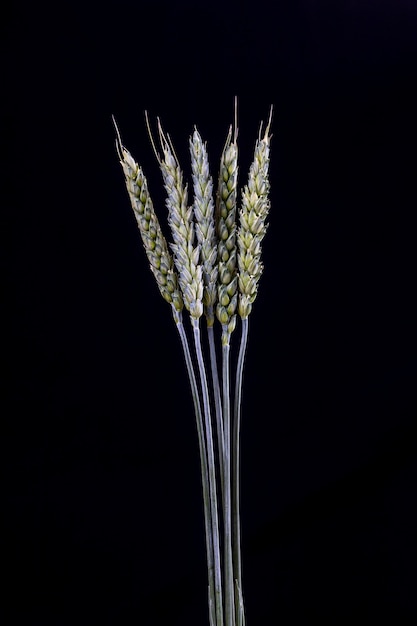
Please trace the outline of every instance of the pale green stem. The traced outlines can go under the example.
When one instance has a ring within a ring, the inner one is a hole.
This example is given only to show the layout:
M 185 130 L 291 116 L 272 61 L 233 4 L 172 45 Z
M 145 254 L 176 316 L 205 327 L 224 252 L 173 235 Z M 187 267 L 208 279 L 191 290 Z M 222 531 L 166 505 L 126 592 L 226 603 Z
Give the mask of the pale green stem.
M 236 382 L 234 402 L 233 437 L 233 445 L 232 460 L 233 464 L 232 477 L 232 495 L 233 527 L 233 562 L 234 574 L 239 590 L 237 607 L 236 608 L 238 615 L 237 626 L 243 626 L 244 622 L 242 588 L 241 555 L 240 503 L 240 441 L 241 411 L 243 371 L 246 352 L 248 335 L 248 317 L 242 319 L 241 338 L 236 371 Z
M 208 590 L 208 596 L 209 618 L 209 626 L 216 626 L 216 617 L 215 604 L 215 600 L 209 585 Z
M 203 357 L 199 324 L 199 320 L 192 318 L 195 346 L 200 376 L 202 392 L 206 433 L 208 472 L 209 484 L 213 545 L 214 567 L 214 577 L 216 604 L 216 622 L 217 626 L 223 626 L 223 601 L 221 572 L 220 549 L 220 542 L 217 501 L 215 461 L 210 409 L 209 393 Z
M 231 483 L 231 427 L 230 404 L 230 334 L 227 329 L 227 324 L 223 325 L 222 344 L 222 366 L 223 400 L 224 440 L 224 504 L 223 508 L 224 518 L 224 549 L 225 601 L 225 622 L 226 626 L 235 626 L 234 578 L 233 573 L 232 538 Z
M 236 600 L 237 622 L 237 626 L 245 626 L 245 618 L 243 600 L 242 592 L 238 584 L 237 579 L 235 579 L 236 589 Z
M 207 327 L 209 346 L 211 370 L 213 385 L 213 392 L 215 405 L 216 419 L 216 425 L 218 444 L 218 451 L 220 474 L 222 498 L 224 498 L 224 439 L 223 422 L 221 398 L 220 384 L 219 379 L 215 343 L 213 325 Z
M 204 426 L 198 387 L 191 356 L 188 341 L 182 321 L 182 313 L 176 312 L 173 306 L 173 314 L 181 341 L 191 388 L 194 405 L 197 427 L 200 456 L 204 510 L 206 545 L 207 556 L 208 578 L 209 610 L 211 615 L 211 607 L 215 605 L 215 586 L 214 565 L 213 542 L 211 517 L 210 494 L 208 479 L 207 454 L 204 431 Z

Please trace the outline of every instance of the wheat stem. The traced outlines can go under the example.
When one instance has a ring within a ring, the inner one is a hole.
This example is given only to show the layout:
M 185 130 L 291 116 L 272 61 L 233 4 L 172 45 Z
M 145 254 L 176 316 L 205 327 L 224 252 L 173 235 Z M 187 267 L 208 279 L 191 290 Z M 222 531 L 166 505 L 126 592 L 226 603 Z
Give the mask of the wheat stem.
M 205 527 L 208 580 L 209 608 L 216 606 L 214 563 L 213 540 L 211 512 L 210 493 L 206 443 L 205 439 L 203 418 L 202 413 L 198 387 L 193 364 L 190 352 L 188 341 L 182 321 L 182 313 L 177 313 L 174 308 L 173 313 L 183 350 L 192 393 L 193 400 L 196 419 L 200 458 L 203 498 Z
M 214 569 L 214 581 L 215 589 L 217 626 L 223 626 L 223 599 L 221 570 L 220 547 L 220 541 L 216 485 L 216 473 L 210 410 L 209 392 L 202 350 L 199 320 L 192 317 L 192 321 L 196 353 L 199 370 L 203 401 L 208 464 L 207 465 L 210 494 L 211 520 L 212 524 Z
M 247 345 L 248 335 L 248 317 L 242 320 L 241 336 L 236 371 L 236 377 L 234 403 L 233 436 L 233 444 L 232 461 L 233 465 L 232 476 L 232 500 L 233 522 L 233 564 L 234 574 L 239 590 L 238 601 L 236 609 L 239 615 L 243 609 L 242 588 L 241 547 L 240 508 L 240 438 L 243 371 Z M 241 625 L 238 619 L 238 626 L 242 626 Z
M 235 626 L 235 621 L 234 578 L 233 569 L 232 540 L 232 517 L 231 494 L 231 426 L 230 403 L 230 334 L 227 329 L 227 324 L 223 324 L 222 359 L 223 410 L 224 428 L 224 501 L 223 505 L 224 523 L 224 556 L 225 622 L 225 626 Z
M 222 410 L 222 403 L 216 351 L 214 334 L 214 330 L 213 326 L 207 326 L 207 330 L 209 345 L 210 362 L 213 387 L 213 393 L 215 405 L 216 422 L 216 426 L 218 446 L 218 457 L 222 499 L 224 498 L 224 432 Z
M 245 626 L 245 618 L 243 598 L 242 591 L 241 587 L 239 585 L 237 580 L 235 580 L 236 586 L 236 603 L 237 607 L 236 609 L 237 613 L 236 626 Z

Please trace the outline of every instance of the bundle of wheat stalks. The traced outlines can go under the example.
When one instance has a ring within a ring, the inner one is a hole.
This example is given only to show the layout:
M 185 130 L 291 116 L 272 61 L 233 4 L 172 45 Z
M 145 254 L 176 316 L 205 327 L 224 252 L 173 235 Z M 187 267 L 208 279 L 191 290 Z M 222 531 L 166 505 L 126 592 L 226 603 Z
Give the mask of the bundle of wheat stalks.
M 166 205 L 173 242 L 168 245 L 155 212 L 143 171 L 123 144 L 117 129 L 116 144 L 128 192 L 150 267 L 163 298 L 170 304 L 183 349 L 194 402 L 200 453 L 208 572 L 208 601 L 210 626 L 243 626 L 245 622 L 242 592 L 239 486 L 240 460 L 239 448 L 243 370 L 248 336 L 248 319 L 256 296 L 263 267 L 261 260 L 261 244 L 266 231 L 266 219 L 270 208 L 269 191 L 270 131 L 271 115 L 264 131 L 261 125 L 247 182 L 241 191 L 241 201 L 238 205 L 238 153 L 236 120 L 230 127 L 220 161 L 216 195 L 210 173 L 206 146 L 196 128 L 189 140 L 192 171 L 193 201 L 189 203 L 188 188 L 170 139 L 163 131 L 158 119 L 158 133 L 162 153 L 158 152 L 147 120 L 150 137 L 160 168 L 166 192 Z M 230 342 L 238 317 L 241 321 L 241 331 L 233 394 L 231 389 Z M 200 332 L 200 319 L 205 317 L 209 349 L 210 377 L 207 373 Z M 186 330 L 183 325 L 183 307 L 189 312 L 195 352 L 193 360 Z M 221 375 L 218 370 L 215 332 L 216 318 L 221 327 Z

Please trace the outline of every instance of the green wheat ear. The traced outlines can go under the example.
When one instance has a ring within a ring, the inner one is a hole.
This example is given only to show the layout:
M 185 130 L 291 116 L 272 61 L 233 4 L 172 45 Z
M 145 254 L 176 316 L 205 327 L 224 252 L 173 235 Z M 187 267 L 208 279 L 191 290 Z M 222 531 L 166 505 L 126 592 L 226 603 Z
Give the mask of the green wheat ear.
M 168 222 L 170 226 L 174 241 L 171 245 L 174 255 L 174 260 L 185 305 L 193 319 L 199 319 L 203 313 L 203 270 L 200 261 L 200 246 L 195 244 L 195 230 L 192 207 L 188 207 L 188 186 L 183 184 L 183 174 L 170 141 L 165 135 L 158 120 L 159 135 L 164 157 L 159 159 L 160 166 L 167 194 L 166 203 L 168 210 Z
M 232 127 L 230 127 L 221 158 L 218 185 L 216 210 L 218 242 L 218 300 L 216 310 L 217 318 L 222 325 L 225 333 L 230 336 L 236 325 L 236 312 L 238 300 L 237 289 L 238 285 L 237 270 L 236 227 L 236 205 L 237 201 L 238 151 L 236 138 L 237 132 L 236 128 L 232 139 Z
M 242 319 L 248 318 L 258 291 L 258 284 L 263 271 L 263 265 L 261 261 L 261 244 L 267 229 L 266 221 L 270 207 L 269 193 L 270 189 L 269 175 L 270 153 L 270 145 L 271 135 L 269 134 L 271 122 L 272 108 L 271 114 L 263 136 L 261 136 L 261 128 L 255 145 L 254 158 L 249 171 L 248 182 L 245 186 L 242 193 L 242 203 L 239 218 L 239 224 L 237 239 L 239 279 L 239 297 L 238 312 Z
M 183 301 L 178 282 L 178 277 L 174 267 L 173 258 L 169 251 L 167 243 L 154 210 L 153 203 L 149 193 L 147 181 L 145 175 L 128 150 L 124 147 L 118 134 L 116 144 L 120 161 L 125 177 L 125 182 L 146 254 L 150 264 L 150 268 L 155 278 L 162 297 L 175 308 L 176 312 L 181 312 L 183 308 Z
M 196 228 L 196 233 L 201 252 L 201 261 L 203 268 L 205 313 L 208 326 L 212 326 L 214 322 L 214 308 L 217 298 L 217 278 L 218 274 L 217 259 L 217 244 L 214 215 L 213 184 L 209 169 L 207 150 L 196 128 L 189 142 L 191 157 L 194 197 L 193 210 Z

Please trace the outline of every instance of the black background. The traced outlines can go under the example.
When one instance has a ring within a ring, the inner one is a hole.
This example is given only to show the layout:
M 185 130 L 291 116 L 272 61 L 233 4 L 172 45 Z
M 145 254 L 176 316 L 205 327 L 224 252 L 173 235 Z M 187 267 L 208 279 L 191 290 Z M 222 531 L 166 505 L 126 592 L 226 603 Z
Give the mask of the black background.
M 248 625 L 339 623 L 399 624 L 417 621 L 416 483 L 417 479 L 416 237 L 416 133 L 417 7 L 411 0 L 297 0 L 293 2 L 120 1 L 15 4 L 2 21 L 3 111 L 2 305 L 4 510 L 3 626 L 82 626 L 207 624 L 206 577 L 198 451 L 192 404 L 180 346 L 168 305 L 161 299 L 147 265 L 117 159 L 111 115 L 116 116 L 124 142 L 144 168 L 161 222 L 165 211 L 161 176 L 145 129 L 144 111 L 162 120 L 189 177 L 188 138 L 196 124 L 207 144 L 214 174 L 233 113 L 233 98 L 238 95 L 240 178 L 244 183 L 260 121 L 274 108 L 271 160 L 272 206 L 264 251 L 265 270 L 251 319 L 244 393 L 242 445 L 242 513 L 244 585 Z M 238 346 L 239 327 L 231 348 Z

